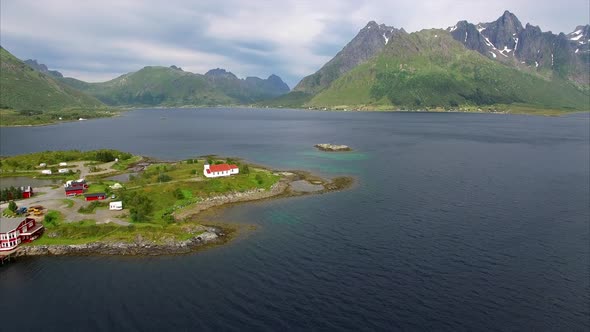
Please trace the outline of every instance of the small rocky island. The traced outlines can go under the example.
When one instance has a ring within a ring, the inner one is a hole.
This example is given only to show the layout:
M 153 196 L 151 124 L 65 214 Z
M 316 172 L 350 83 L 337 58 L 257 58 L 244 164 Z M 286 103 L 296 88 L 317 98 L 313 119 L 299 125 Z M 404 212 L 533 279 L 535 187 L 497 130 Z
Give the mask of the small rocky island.
M 314 145 L 317 148 L 322 151 L 331 152 L 339 152 L 352 151 L 352 150 L 349 146 L 345 145 L 339 145 L 323 143 Z

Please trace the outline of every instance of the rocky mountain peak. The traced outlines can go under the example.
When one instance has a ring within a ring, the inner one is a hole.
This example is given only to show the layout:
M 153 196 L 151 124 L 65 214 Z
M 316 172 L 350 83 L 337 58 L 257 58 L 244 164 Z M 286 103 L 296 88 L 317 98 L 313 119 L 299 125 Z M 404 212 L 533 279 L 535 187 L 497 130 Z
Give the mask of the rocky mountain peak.
M 63 76 L 59 71 L 51 70 L 49 70 L 47 66 L 45 64 L 39 63 L 34 59 L 29 59 L 24 61 L 25 65 L 26 64 L 33 69 L 45 74 L 60 78 L 64 77 Z
M 225 70 L 226 69 L 218 68 L 214 68 L 216 69 L 212 69 L 207 72 L 206 72 L 205 76 L 214 77 L 212 78 L 218 77 L 233 78 L 237 79 L 237 76 L 232 73 Z
M 372 21 L 369 21 L 347 45 L 331 60 L 315 73 L 304 78 L 294 89 L 296 91 L 301 91 L 309 93 L 316 93 L 327 87 L 333 81 L 358 65 L 367 61 L 379 52 L 394 38 L 398 35 L 407 33 L 403 29 L 399 29 Z

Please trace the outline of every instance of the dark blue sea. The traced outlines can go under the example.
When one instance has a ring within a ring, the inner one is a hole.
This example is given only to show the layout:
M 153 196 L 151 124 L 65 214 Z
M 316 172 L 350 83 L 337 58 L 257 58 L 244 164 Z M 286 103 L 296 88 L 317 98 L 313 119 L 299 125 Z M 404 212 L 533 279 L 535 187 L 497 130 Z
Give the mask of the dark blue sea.
M 47 150 L 113 148 L 168 160 L 211 154 L 237 157 L 279 169 L 303 169 L 328 177 L 347 175 L 357 179 L 353 189 L 334 193 L 235 205 L 212 217 L 221 221 L 249 225 L 229 244 L 189 255 L 165 257 L 56 257 L 22 258 L 0 267 L 0 330 L 7 331 L 250 331 L 324 330 L 375 331 L 414 330 L 451 331 L 581 331 L 590 329 L 590 118 L 588 114 L 553 117 L 481 114 L 314 112 L 310 110 L 208 109 L 136 110 L 119 117 L 39 127 L 0 128 L 0 154 L 7 155 Z M 355 152 L 332 154 L 315 151 L 314 143 L 349 144 Z

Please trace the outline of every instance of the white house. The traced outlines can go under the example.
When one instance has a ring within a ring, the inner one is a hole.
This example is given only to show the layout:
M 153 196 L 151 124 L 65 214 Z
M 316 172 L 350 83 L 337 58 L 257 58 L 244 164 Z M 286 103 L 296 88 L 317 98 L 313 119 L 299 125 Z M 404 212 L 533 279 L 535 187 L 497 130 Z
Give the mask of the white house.
M 60 161 L 59 166 L 63 166 L 61 167 L 66 166 L 67 166 L 67 163 L 65 162 L 61 162 Z
M 110 202 L 109 206 L 109 210 L 122 210 L 123 208 L 122 201 L 117 201 L 115 202 Z
M 221 164 L 213 165 L 205 164 L 203 173 L 205 177 L 211 178 L 228 176 L 240 173 L 237 165 Z
M 52 173 L 52 171 L 50 170 L 43 170 L 42 169 L 41 174 L 51 175 Z
M 68 173 L 69 171 L 69 169 L 65 168 L 63 169 L 58 169 L 58 173 Z

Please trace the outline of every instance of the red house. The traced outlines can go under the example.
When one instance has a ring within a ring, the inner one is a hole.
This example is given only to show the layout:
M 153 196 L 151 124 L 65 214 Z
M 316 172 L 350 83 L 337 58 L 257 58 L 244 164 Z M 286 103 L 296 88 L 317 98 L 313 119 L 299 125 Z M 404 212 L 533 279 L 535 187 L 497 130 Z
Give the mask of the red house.
M 30 242 L 39 237 L 44 227 L 41 223 L 37 223 L 35 219 L 31 218 L 22 219 L 18 218 L 6 218 L 0 217 L 0 251 L 7 251 L 15 249 L 20 244 L 24 242 Z
M 85 180 L 79 180 L 75 181 L 69 181 L 64 184 L 65 192 L 66 196 L 73 196 L 83 194 L 84 192 L 88 187 Z
M 66 187 L 65 190 L 66 197 L 67 196 L 74 196 L 78 195 L 83 194 L 85 189 L 83 188 Z
M 32 186 L 22 187 L 23 191 L 22 198 L 25 199 L 25 198 L 29 198 L 33 196 L 33 188 L 31 187 Z
M 102 200 L 106 199 L 106 194 L 104 193 L 91 193 L 89 194 L 85 194 L 85 200 L 88 201 Z

